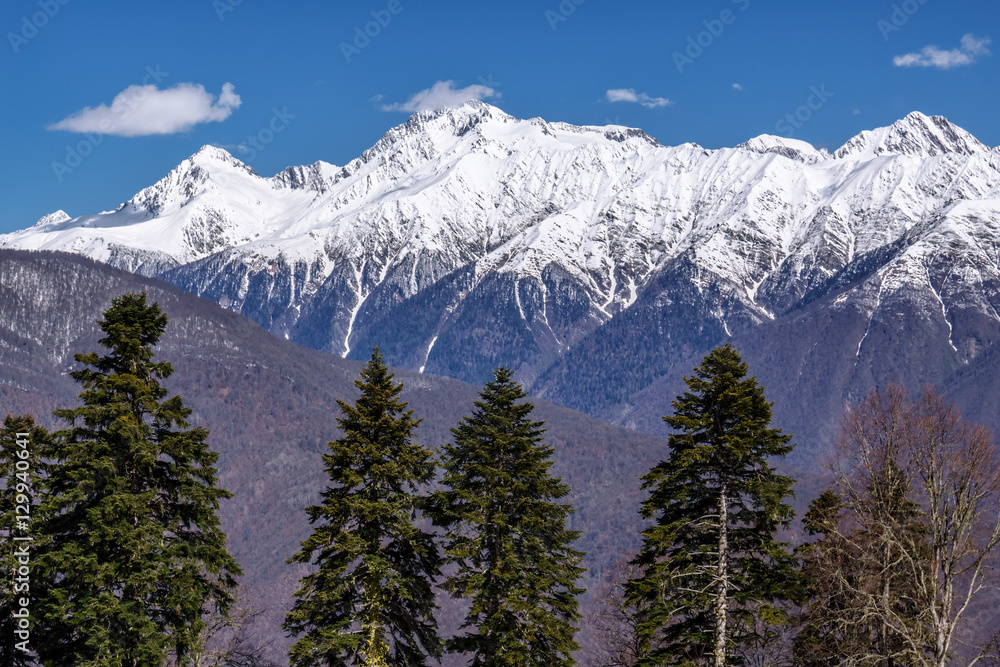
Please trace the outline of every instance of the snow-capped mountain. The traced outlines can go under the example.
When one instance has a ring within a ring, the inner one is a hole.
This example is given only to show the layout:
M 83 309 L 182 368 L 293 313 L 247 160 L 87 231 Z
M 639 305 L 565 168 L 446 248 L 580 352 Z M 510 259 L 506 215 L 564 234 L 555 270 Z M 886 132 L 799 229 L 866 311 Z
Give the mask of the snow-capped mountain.
M 944 118 L 912 113 L 889 127 L 862 132 L 832 154 L 801 141 L 765 135 L 731 148 L 708 150 L 693 144 L 665 147 L 639 130 L 617 126 L 596 127 L 517 119 L 485 103 L 472 102 L 447 110 L 417 113 L 343 168 L 320 162 L 264 178 L 220 148 L 206 147 L 114 211 L 71 219 L 58 211 L 32 227 L 0 238 L 0 247 L 66 250 L 134 271 L 163 278 L 252 318 L 276 334 L 337 354 L 364 357 L 376 343 L 393 365 L 481 382 L 496 364 L 512 366 L 537 392 L 621 422 L 634 418 L 631 396 L 655 385 L 675 364 L 716 344 L 823 303 L 827 312 L 861 313 L 867 327 L 849 342 L 862 360 L 883 310 L 906 306 L 942 332 L 941 371 L 966 364 L 996 339 L 1000 318 L 1000 154 Z

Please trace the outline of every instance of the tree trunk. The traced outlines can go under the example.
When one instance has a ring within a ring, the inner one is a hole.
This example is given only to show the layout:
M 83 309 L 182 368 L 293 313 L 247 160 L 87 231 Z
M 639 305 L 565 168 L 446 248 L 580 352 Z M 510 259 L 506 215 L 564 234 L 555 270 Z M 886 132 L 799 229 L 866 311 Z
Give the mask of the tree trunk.
M 724 481 L 720 491 L 719 506 L 719 537 L 717 579 L 718 588 L 715 603 L 715 645 L 714 654 L 716 667 L 725 667 L 726 661 L 727 627 L 728 577 L 728 520 L 727 487 Z

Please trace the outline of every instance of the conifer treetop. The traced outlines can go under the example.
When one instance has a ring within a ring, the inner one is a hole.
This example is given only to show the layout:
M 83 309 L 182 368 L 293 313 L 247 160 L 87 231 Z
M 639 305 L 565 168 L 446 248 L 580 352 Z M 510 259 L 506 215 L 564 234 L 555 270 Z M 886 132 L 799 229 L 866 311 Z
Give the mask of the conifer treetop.
M 404 385 L 395 382 L 377 347 L 355 383 L 361 394 L 353 404 L 338 400 L 343 415 L 338 419 L 342 437 L 330 443 L 322 458 L 331 484 L 321 493 L 321 503 L 304 508 L 314 529 L 289 563 L 316 563 L 316 571 L 301 578 L 296 600 L 283 625 L 289 635 L 301 635 L 289 651 L 292 665 L 358 664 L 418 666 L 442 653 L 434 613 L 433 582 L 439 573 L 439 556 L 431 534 L 414 525 L 424 504 L 421 487 L 434 477 L 432 452 L 414 441 L 413 431 L 419 422 L 399 397 Z
M 150 363 L 154 355 L 153 348 L 159 341 L 167 325 L 168 319 L 157 303 L 147 304 L 147 293 L 127 293 L 113 299 L 111 307 L 105 311 L 103 319 L 98 320 L 99 327 L 106 335 L 97 342 L 111 351 L 108 355 L 98 358 L 96 354 L 76 355 L 78 361 L 93 365 L 101 372 L 134 373 L 144 368 L 160 379 L 165 379 L 173 373 L 172 366 L 168 362 Z M 96 363 L 91 362 L 91 358 L 96 359 Z
M 442 587 L 456 598 L 468 598 L 471 606 L 461 628 L 466 632 L 446 641 L 446 651 L 470 654 L 472 667 L 491 665 L 566 667 L 573 664 L 571 653 L 579 648 L 574 639 L 575 623 L 579 617 L 576 597 L 583 592 L 576 584 L 583 570 L 578 566 L 583 555 L 571 547 L 580 532 L 567 530 L 566 523 L 574 508 L 556 501 L 569 494 L 569 487 L 549 473 L 555 448 L 543 442 L 543 423 L 529 420 L 534 406 L 523 399 L 527 394 L 508 369 L 500 367 L 482 390 L 473 412 L 452 429 L 455 441 L 443 448 L 444 487 L 432 495 L 434 523 L 447 529 L 444 546 L 445 560 L 456 568 Z
M 674 414 L 663 417 L 664 421 L 678 432 L 670 436 L 671 446 L 677 449 L 711 446 L 717 448 L 714 455 L 735 457 L 734 463 L 747 455 L 783 456 L 793 449 L 788 443 L 792 436 L 781 433 L 780 429 L 768 428 L 772 417 L 772 404 L 766 400 L 763 389 L 754 377 L 748 377 L 748 365 L 728 342 L 709 353 L 691 376 L 683 379 L 689 390 L 673 402 Z
M 153 348 L 165 330 L 167 319 L 156 303 L 148 304 L 146 294 L 128 293 L 114 299 L 98 324 L 105 335 L 100 342 L 108 352 L 75 355 L 85 367 L 70 374 L 83 386 L 78 407 L 53 411 L 70 426 L 54 434 L 43 509 L 48 519 L 38 528 L 50 538 L 51 547 L 38 557 L 39 573 L 47 573 L 52 581 L 39 605 L 39 613 L 64 626 L 38 646 L 42 659 L 53 664 L 74 664 L 92 667 L 120 664 L 160 664 L 171 653 L 183 663 L 206 624 L 204 618 L 212 607 L 225 614 L 233 602 L 232 590 L 242 569 L 228 551 L 218 515 L 220 501 L 233 495 L 218 485 L 217 454 L 206 441 L 209 431 L 201 427 L 189 428 L 190 410 L 179 395 L 170 396 L 158 382 L 173 373 L 169 363 L 154 361 Z

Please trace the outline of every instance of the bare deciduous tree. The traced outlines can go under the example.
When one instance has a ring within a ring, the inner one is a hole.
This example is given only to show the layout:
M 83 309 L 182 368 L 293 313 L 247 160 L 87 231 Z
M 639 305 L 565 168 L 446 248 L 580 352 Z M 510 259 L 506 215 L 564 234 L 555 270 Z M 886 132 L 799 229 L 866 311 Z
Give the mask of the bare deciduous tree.
M 237 591 L 235 604 L 226 614 L 215 612 L 206 620 L 206 625 L 187 658 L 189 662 L 179 663 L 174 655 L 164 667 L 176 667 L 180 664 L 186 664 L 192 667 L 278 667 L 276 663 L 269 658 L 267 648 L 261 641 L 251 638 L 253 625 L 264 612 L 249 601 L 246 591 L 242 588 Z
M 632 667 L 649 652 L 638 632 L 638 609 L 626 600 L 626 586 L 628 582 L 641 576 L 641 568 L 631 563 L 632 555 L 617 560 L 604 573 L 596 592 L 597 609 L 586 616 L 585 623 L 590 629 L 590 637 L 584 646 L 582 664 L 586 667 Z
M 910 454 L 918 502 L 927 514 L 930 561 L 919 572 L 921 585 L 933 593 L 927 613 L 934 644 L 932 666 L 945 667 L 952 653 L 956 631 L 973 599 L 987 589 L 991 558 L 1000 541 L 1000 464 L 992 437 L 986 428 L 964 422 L 955 407 L 946 403 L 943 397 L 928 388 L 915 404 L 913 421 L 916 427 Z
M 912 402 L 901 388 L 892 386 L 871 396 L 847 414 L 837 448 L 838 458 L 833 467 L 844 512 L 834 531 L 852 559 L 821 570 L 855 602 L 827 618 L 834 632 L 847 632 L 851 627 L 872 628 L 871 642 L 852 643 L 858 653 L 842 656 L 850 664 L 912 664 L 927 667 L 943 667 L 955 661 L 958 632 L 967 621 L 970 604 L 991 586 L 991 565 L 1000 544 L 1000 463 L 991 434 L 983 427 L 963 421 L 957 409 L 930 388 Z M 964 662 L 970 667 L 986 657 L 991 646 L 979 644 Z
M 793 641 L 798 628 L 792 622 L 785 605 L 781 608 L 766 604 L 758 604 L 749 617 L 737 619 L 738 624 L 752 624 L 747 628 L 738 628 L 745 636 L 752 637 L 753 641 L 747 643 L 736 652 L 737 664 L 747 667 L 788 667 L 794 664 Z

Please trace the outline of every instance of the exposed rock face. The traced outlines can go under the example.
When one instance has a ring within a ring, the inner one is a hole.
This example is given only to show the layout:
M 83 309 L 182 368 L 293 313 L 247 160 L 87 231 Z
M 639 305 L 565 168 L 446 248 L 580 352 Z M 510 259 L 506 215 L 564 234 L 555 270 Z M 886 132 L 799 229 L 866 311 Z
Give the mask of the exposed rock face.
M 170 282 L 251 318 L 276 334 L 324 351 L 361 359 L 378 343 L 390 364 L 481 383 L 496 365 L 512 366 L 535 393 L 602 417 L 655 430 L 656 416 L 669 409 L 669 384 L 712 346 L 731 337 L 770 366 L 754 370 L 783 386 L 798 386 L 829 361 L 837 376 L 812 379 L 827 411 L 889 379 L 938 382 L 977 359 L 1000 335 L 1000 154 L 943 118 L 913 113 L 889 127 L 863 132 L 831 154 L 799 141 L 763 135 L 731 149 L 707 150 L 693 144 L 666 148 L 639 130 L 614 126 L 586 127 L 517 118 L 476 101 L 443 111 L 417 113 L 343 168 L 320 162 L 263 178 L 221 149 L 206 147 L 112 213 L 72 218 L 54 213 L 27 230 L 0 238 L 0 246 L 71 251 Z M 787 342 L 778 358 L 763 336 Z

